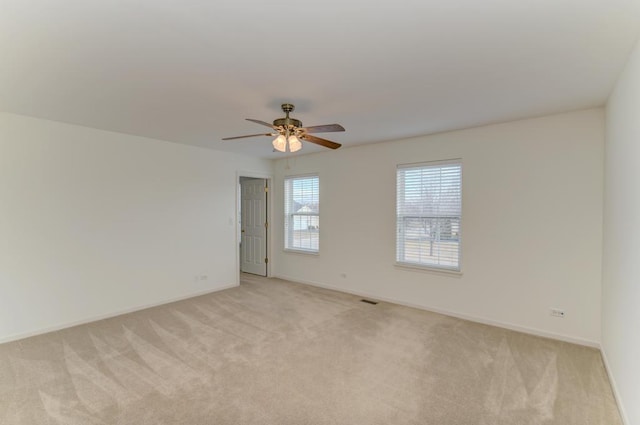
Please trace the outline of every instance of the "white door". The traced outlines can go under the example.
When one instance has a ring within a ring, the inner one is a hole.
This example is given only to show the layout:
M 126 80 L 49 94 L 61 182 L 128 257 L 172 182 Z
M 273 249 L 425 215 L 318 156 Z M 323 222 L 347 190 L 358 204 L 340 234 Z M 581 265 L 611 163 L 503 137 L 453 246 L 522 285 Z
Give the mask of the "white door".
M 265 179 L 242 179 L 241 184 L 241 271 L 264 276 L 267 276 L 267 225 L 266 202 L 267 191 Z

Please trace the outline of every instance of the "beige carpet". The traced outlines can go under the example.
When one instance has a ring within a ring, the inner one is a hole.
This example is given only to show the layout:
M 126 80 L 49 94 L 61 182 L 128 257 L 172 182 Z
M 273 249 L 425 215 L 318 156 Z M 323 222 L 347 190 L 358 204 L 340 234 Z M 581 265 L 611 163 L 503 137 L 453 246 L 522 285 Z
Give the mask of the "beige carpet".
M 598 350 L 513 332 L 388 303 L 364 304 L 358 297 L 279 280 L 244 276 L 241 287 L 20 341 L 0 345 L 0 424 L 191 424 L 277 424 L 281 425 L 328 424 L 421 424 L 510 424 L 615 425 L 621 423 Z

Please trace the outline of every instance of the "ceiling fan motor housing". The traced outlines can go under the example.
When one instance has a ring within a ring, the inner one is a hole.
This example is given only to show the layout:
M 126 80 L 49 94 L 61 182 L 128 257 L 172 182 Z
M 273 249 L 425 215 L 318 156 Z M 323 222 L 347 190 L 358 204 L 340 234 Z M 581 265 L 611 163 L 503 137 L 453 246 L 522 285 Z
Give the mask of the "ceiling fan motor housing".
M 285 128 L 297 127 L 301 127 L 303 126 L 301 121 L 293 118 L 289 118 L 289 113 L 295 109 L 294 105 L 286 103 L 281 105 L 282 110 L 284 111 L 286 115 L 285 118 L 281 118 L 273 121 L 273 125 L 277 127 L 281 126 Z
M 281 126 L 286 128 L 289 127 L 289 128 L 294 127 L 302 127 L 302 122 L 299 120 L 292 118 L 290 118 L 286 117 L 288 118 L 283 118 L 277 119 L 273 121 L 273 125 L 277 127 Z

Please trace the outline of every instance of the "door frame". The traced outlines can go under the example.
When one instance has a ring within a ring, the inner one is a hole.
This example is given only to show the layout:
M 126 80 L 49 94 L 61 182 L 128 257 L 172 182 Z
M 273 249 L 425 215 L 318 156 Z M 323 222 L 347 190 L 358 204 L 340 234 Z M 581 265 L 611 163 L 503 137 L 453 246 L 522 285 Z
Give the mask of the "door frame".
M 272 258 L 271 254 L 273 251 L 272 241 L 273 241 L 272 235 L 273 231 L 272 221 L 273 215 L 273 183 L 273 176 L 269 174 L 247 171 L 237 171 L 235 180 L 236 190 L 235 189 L 236 197 L 235 232 L 235 244 L 234 248 L 236 261 L 236 285 L 240 285 L 240 275 L 241 271 L 240 256 L 241 231 L 240 227 L 241 217 L 241 202 L 242 200 L 240 179 L 243 177 L 248 178 L 257 178 L 266 180 L 268 189 L 265 208 L 269 225 L 267 230 L 266 241 L 267 256 L 269 259 L 266 269 L 267 277 L 272 277 Z

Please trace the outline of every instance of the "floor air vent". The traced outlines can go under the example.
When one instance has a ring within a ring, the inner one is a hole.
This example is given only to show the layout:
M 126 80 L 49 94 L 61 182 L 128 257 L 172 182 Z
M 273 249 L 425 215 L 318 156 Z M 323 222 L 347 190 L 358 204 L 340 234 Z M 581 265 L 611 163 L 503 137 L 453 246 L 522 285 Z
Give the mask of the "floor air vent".
M 378 302 L 370 300 L 365 299 L 361 299 L 361 302 L 374 305 L 378 304 Z

